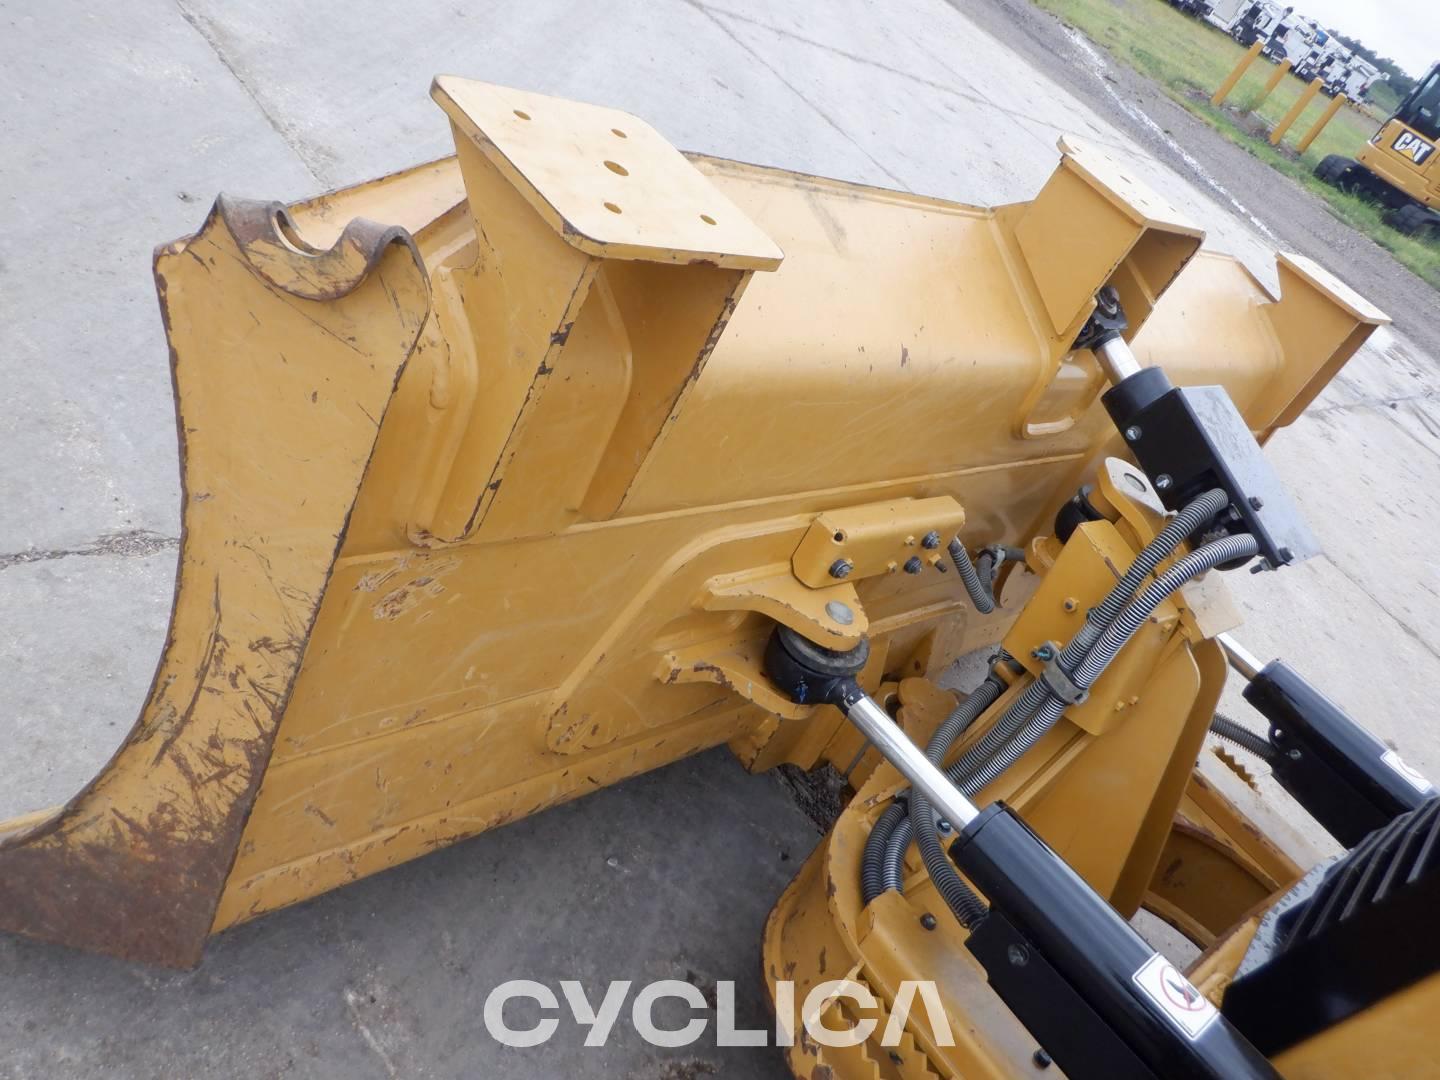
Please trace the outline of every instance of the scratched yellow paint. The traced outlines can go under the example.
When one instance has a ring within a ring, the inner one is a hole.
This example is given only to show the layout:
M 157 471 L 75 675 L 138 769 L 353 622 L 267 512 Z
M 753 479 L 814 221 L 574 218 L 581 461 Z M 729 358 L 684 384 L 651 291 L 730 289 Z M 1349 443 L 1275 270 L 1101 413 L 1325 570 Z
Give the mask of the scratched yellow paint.
M 174 622 L 153 692 L 125 746 L 92 786 L 55 814 L 0 828 L 0 927 L 157 962 L 193 963 L 207 934 L 710 746 L 729 743 L 754 766 L 822 760 L 836 721 L 822 713 L 780 719 L 753 702 L 770 613 L 815 628 L 824 605 L 789 602 L 800 581 L 722 595 L 724 584 L 787 565 L 818 515 L 910 499 L 960 505 L 970 546 L 1037 537 L 1099 456 L 1116 448 L 1093 381 L 1074 377 L 1073 333 L 1107 280 L 1127 294 L 1137 352 L 1181 383 L 1223 382 L 1258 433 L 1293 419 L 1379 320 L 1315 267 L 1292 260 L 1276 302 L 1232 259 L 1196 251 L 1199 232 L 1095 151 L 1070 145 L 1036 200 L 993 210 L 681 153 L 626 113 L 447 79 L 434 91 L 456 136 L 457 155 L 288 208 L 220 203 L 197 235 L 162 249 L 156 268 L 168 319 L 184 445 L 185 532 Z M 958 653 L 1000 637 L 1014 612 L 976 617 L 950 576 L 929 568 L 854 582 L 876 658 L 872 676 L 937 673 Z M 693 673 L 709 649 L 733 658 L 725 680 L 676 679 L 665 657 L 682 656 Z M 108 903 L 125 919 L 93 918 Z

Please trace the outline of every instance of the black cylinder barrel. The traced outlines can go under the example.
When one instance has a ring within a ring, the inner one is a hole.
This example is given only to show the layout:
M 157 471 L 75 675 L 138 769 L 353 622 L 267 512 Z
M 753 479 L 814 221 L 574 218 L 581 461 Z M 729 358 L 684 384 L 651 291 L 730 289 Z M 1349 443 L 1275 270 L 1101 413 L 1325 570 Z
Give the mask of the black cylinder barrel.
M 1150 1076 L 1171 1080 L 1244 1080 L 1277 1075 L 1269 1064 L 1178 971 L 1143 940 L 1121 916 L 1007 807 L 993 803 L 962 831 L 950 853 L 991 904 L 991 914 L 969 938 L 970 949 L 984 965 L 994 988 L 1071 1078 Z
M 1399 815 L 1413 809 L 1436 793 L 1428 781 L 1404 763 L 1399 754 L 1373 736 L 1286 664 L 1277 660 L 1264 667 L 1247 685 L 1243 695 L 1271 724 L 1271 741 L 1278 751 L 1271 764 L 1277 781 L 1298 800 L 1315 819 L 1341 843 L 1350 848 Z
M 1102 401 L 1113 422 L 1122 433 L 1134 423 L 1137 416 L 1175 387 L 1161 367 L 1144 368 L 1113 386 L 1103 394 Z

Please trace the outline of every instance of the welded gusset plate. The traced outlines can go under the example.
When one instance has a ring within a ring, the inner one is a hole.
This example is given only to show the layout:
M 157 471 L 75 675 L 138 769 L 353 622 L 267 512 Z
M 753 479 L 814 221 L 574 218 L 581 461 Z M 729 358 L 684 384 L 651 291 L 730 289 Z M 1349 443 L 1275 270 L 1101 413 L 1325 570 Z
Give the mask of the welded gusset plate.
M 461 134 L 466 135 L 570 245 L 597 257 L 705 264 L 728 268 L 774 270 L 784 254 L 771 238 L 647 122 L 621 111 L 451 76 L 436 77 L 431 93 Z
M 197 963 L 298 669 L 387 405 L 429 310 L 428 277 L 407 232 L 356 219 L 327 252 L 304 246 L 277 205 L 220 198 L 198 234 L 157 250 L 154 270 L 170 341 L 182 459 L 183 532 L 175 600 L 167 644 L 142 714 L 111 762 L 81 793 L 53 814 L 29 817 L 18 830 L 0 823 L 0 929 L 127 958 L 175 966 Z

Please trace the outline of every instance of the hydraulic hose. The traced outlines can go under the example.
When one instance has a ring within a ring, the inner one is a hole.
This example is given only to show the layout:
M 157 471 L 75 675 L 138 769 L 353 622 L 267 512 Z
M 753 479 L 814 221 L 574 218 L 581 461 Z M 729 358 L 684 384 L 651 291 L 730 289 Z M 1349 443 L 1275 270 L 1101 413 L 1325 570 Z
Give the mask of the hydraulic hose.
M 1161 575 L 1117 615 L 1075 670 L 1072 678 L 1081 688 L 1091 686 L 1125 645 L 1163 601 L 1171 594 L 1196 577 L 1224 563 L 1248 560 L 1258 553 L 1258 543 L 1253 536 L 1242 534 L 1223 538 L 1206 544 L 1178 561 L 1172 568 Z
M 1221 564 L 1254 556 L 1259 546 L 1252 535 L 1227 536 L 1203 546 L 1183 558 L 1150 585 L 1114 619 L 1070 676 L 1072 682 L 1081 689 L 1091 687 L 1122 649 L 1168 596 L 1193 578 Z M 1023 726 L 1014 738 L 963 781 L 961 789 L 971 795 L 992 781 L 1035 744 L 1059 719 L 1069 705 L 1051 695 L 1036 715 Z
M 987 906 L 963 880 L 952 865 L 938 834 L 936 822 L 927 800 L 917 792 L 912 795 L 911 810 L 911 828 L 932 882 L 960 924 L 968 929 L 977 925 L 987 914 Z M 925 815 L 924 820 L 916 820 L 919 814 Z
M 1141 584 L 1180 544 L 1224 509 L 1228 501 L 1223 489 L 1212 489 L 1185 506 L 1138 554 L 1126 572 L 1100 603 L 1088 613 L 1080 631 L 1059 653 L 1057 660 L 1063 671 L 1072 672 L 1125 606 L 1133 599 Z M 1016 700 L 996 724 L 947 771 L 958 783 L 980 768 L 1013 739 L 1026 723 L 1052 696 L 1050 689 L 1042 680 L 1035 680 Z
M 992 673 L 950 713 L 946 720 L 937 728 L 927 747 L 927 754 L 934 763 L 939 764 L 954 743 L 984 712 L 998 698 L 1005 688 L 1005 684 L 1000 677 Z M 1011 656 L 1003 649 L 992 660 L 998 664 L 1013 663 Z
M 866 906 L 883 892 L 883 869 L 889 841 L 897 825 L 906 818 L 907 811 L 904 802 L 897 799 L 878 817 L 866 842 L 862 859 L 862 900 Z
M 1087 613 L 1085 625 L 1058 657 L 1067 672 L 1078 665 L 1132 599 L 1143 581 L 1184 541 L 1223 510 L 1229 500 L 1221 489 L 1212 489 L 1183 508 L 1137 556 L 1126 573 L 1099 605 Z M 1022 694 L 990 732 L 946 772 L 967 794 L 973 794 L 1021 755 L 1063 713 L 1065 705 L 1051 695 L 1048 685 L 1038 679 Z M 970 926 L 985 913 L 985 907 L 954 870 L 937 835 L 933 812 L 924 798 L 912 792 L 908 825 L 885 830 L 880 891 L 903 887 L 903 857 L 913 835 L 934 884 L 963 925 Z M 958 737 L 991 705 L 1005 687 L 993 674 L 940 726 L 927 749 L 927 756 L 938 765 Z M 993 548 L 982 553 L 978 570 L 957 538 L 949 545 L 949 553 L 978 610 L 994 611 L 993 593 L 984 586 L 993 579 L 990 560 Z M 1046 718 L 1045 726 L 1033 733 L 1026 726 L 1037 711 L 1052 702 L 1060 707 L 1054 719 Z M 1153 602 L 1154 606 L 1204 568 L 1192 571 Z M 1009 551 L 995 551 L 996 558 L 1007 558 Z M 1121 647 L 1135 633 L 1133 629 L 1120 642 Z M 989 766 L 1004 761 L 991 776 Z M 1022 731 L 1027 735 L 1021 743 L 1016 737 Z M 967 775 L 978 770 L 986 777 Z M 1019 743 L 1018 751 L 1011 750 L 1011 743 Z
M 1144 580 L 1183 542 L 1228 506 L 1228 497 L 1222 488 L 1208 491 L 1185 506 L 1141 551 L 1123 577 L 1099 605 L 1087 614 L 1085 625 L 1073 643 L 1073 654 L 1069 659 L 1078 660 L 1132 598 Z M 1063 664 L 1066 658 L 1062 649 L 1061 658 Z
M 867 904 L 882 892 L 892 890 L 903 891 L 903 858 L 914 834 L 914 822 L 905 820 L 908 813 L 904 800 L 922 796 L 912 791 L 900 795 L 877 821 L 867 841 L 862 859 L 862 894 Z M 937 730 L 927 750 L 927 756 L 938 765 L 948 747 L 982 714 L 1003 690 L 1004 684 L 997 676 L 991 675 L 970 695 L 955 708 Z M 1001 662 L 1010 660 L 1009 654 L 1002 650 L 994 660 Z
M 889 839 L 886 849 L 882 872 L 882 891 L 894 891 L 903 892 L 904 864 L 904 856 L 910 845 L 913 834 L 912 818 L 905 816 L 896 826 Z M 910 796 L 913 801 L 916 793 L 912 791 Z
M 910 814 L 911 830 L 933 883 L 961 925 L 971 929 L 986 915 L 986 906 L 964 882 L 952 865 L 937 832 L 936 823 L 929 803 L 919 791 L 911 793 Z M 939 766 L 956 739 L 998 698 L 1005 688 L 1003 681 L 992 673 L 943 723 L 932 738 L 926 752 L 929 759 Z M 1000 658 L 1009 659 L 1003 650 Z
M 953 537 L 948 546 L 948 552 L 967 593 L 976 609 L 983 614 L 993 613 L 995 607 L 993 588 L 993 566 L 987 558 L 988 552 L 982 554 L 983 577 L 958 537 Z
M 1277 751 L 1264 736 L 1251 730 L 1227 716 L 1217 712 L 1213 717 L 1209 727 L 1212 733 L 1250 752 L 1266 762 L 1270 762 L 1275 758 Z
M 1254 555 L 1258 547 L 1251 536 L 1228 537 L 1187 555 L 1116 615 L 1075 670 L 1071 680 L 1084 689 L 1093 684 L 1163 600 L 1194 577 L 1227 561 Z M 964 926 L 984 914 L 983 904 L 950 867 L 934 827 L 928 804 L 912 796 L 910 825 L 936 886 Z M 1015 735 L 969 774 L 962 777 L 952 776 L 967 795 L 972 795 L 999 776 L 1054 726 L 1068 705 L 1047 692 L 1037 714 L 1024 723 Z M 890 860 L 903 858 L 903 847 L 897 854 L 893 848 L 899 838 L 898 832 L 891 837 Z M 966 763 L 963 757 L 957 768 Z M 909 835 L 903 839 L 908 847 Z

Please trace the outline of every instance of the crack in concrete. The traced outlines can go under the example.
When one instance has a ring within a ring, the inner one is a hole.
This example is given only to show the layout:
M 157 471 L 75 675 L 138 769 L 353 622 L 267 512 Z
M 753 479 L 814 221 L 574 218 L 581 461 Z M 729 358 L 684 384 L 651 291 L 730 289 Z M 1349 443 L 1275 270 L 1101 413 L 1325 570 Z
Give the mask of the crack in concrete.
M 906 182 L 892 172 L 871 154 L 847 131 L 823 110 L 810 100 L 773 65 L 754 48 L 732 31 L 716 13 L 697 0 L 685 0 L 691 6 L 716 25 L 723 33 L 767 70 L 802 102 L 853 146 L 881 172 L 903 190 L 910 190 Z
M 1440 398 L 1440 391 L 1427 391 L 1418 394 L 1366 399 L 1350 402 L 1343 402 L 1322 406 L 1311 405 L 1305 410 L 1304 415 L 1314 415 L 1365 408 L 1376 409 L 1389 409 L 1393 411 L 1395 405 L 1418 401 L 1434 401 Z
M 345 1003 L 355 1026 L 367 1045 L 379 1058 L 389 1077 L 397 1077 L 399 1073 L 392 1059 L 385 1049 L 381 1042 L 364 1021 L 360 1006 L 362 1002 L 362 996 L 353 990 L 346 988 L 343 995 Z M 374 1001 L 373 995 L 369 1000 Z
M 1393 415 L 1386 415 L 1382 414 L 1384 419 L 1396 427 L 1402 435 L 1421 449 L 1433 456 L 1440 457 L 1440 451 L 1434 446 L 1427 443 L 1406 425 L 1400 422 L 1399 418 Z M 1434 429 L 1421 418 L 1420 423 L 1434 435 Z M 1393 413 L 1388 408 L 1384 413 Z M 1414 413 L 1418 418 L 1422 414 Z
M 179 538 L 164 536 L 144 529 L 136 529 L 100 536 L 86 546 L 66 549 L 32 549 L 0 555 L 0 570 L 22 564 L 76 557 L 108 556 L 122 558 L 144 557 L 178 547 Z
M 1396 414 L 1398 405 L 1413 402 L 1426 402 L 1436 400 L 1436 395 L 1430 392 L 1420 394 L 1387 399 L 1362 400 L 1357 402 L 1339 403 L 1319 408 L 1309 407 L 1302 414 L 1302 419 L 1307 417 L 1316 418 L 1335 412 L 1345 412 L 1362 409 L 1372 412 L 1381 420 L 1389 424 L 1405 438 L 1430 455 L 1440 459 L 1440 449 L 1428 443 L 1409 428 Z M 1440 431 L 1424 411 L 1419 408 L 1407 411 L 1433 436 L 1440 437 Z
M 323 155 L 305 143 L 294 129 L 267 107 L 248 77 L 229 56 L 224 48 L 220 31 L 205 17 L 188 9 L 182 0 L 175 0 L 175 5 L 181 16 L 203 40 L 253 103 L 268 124 L 297 157 L 306 170 L 318 184 L 333 186 L 332 182 L 325 174 Z
M 860 65 L 868 66 L 1000 113 L 1014 120 L 1022 120 L 1048 127 L 1055 127 L 1052 119 L 1039 117 L 1010 107 L 977 91 L 964 89 L 886 64 L 873 58 L 851 52 L 761 20 L 724 8 L 705 3 L 700 0 L 687 0 L 690 4 L 717 21 L 719 16 L 748 24 L 776 35 L 786 37 Z M 1091 134 L 1084 136 L 1088 141 L 1122 153 L 1133 153 L 1133 148 L 1102 136 Z M 755 55 L 754 49 L 732 35 L 736 42 Z M 963 84 L 963 78 L 957 74 L 956 78 Z M 806 104 L 816 107 L 807 100 Z
M 1341 560 L 1322 555 L 1324 562 L 1357 588 L 1369 601 L 1419 647 L 1436 659 L 1440 661 L 1440 651 L 1404 619 L 1394 612 L 1375 595 L 1372 585 L 1353 574 Z

